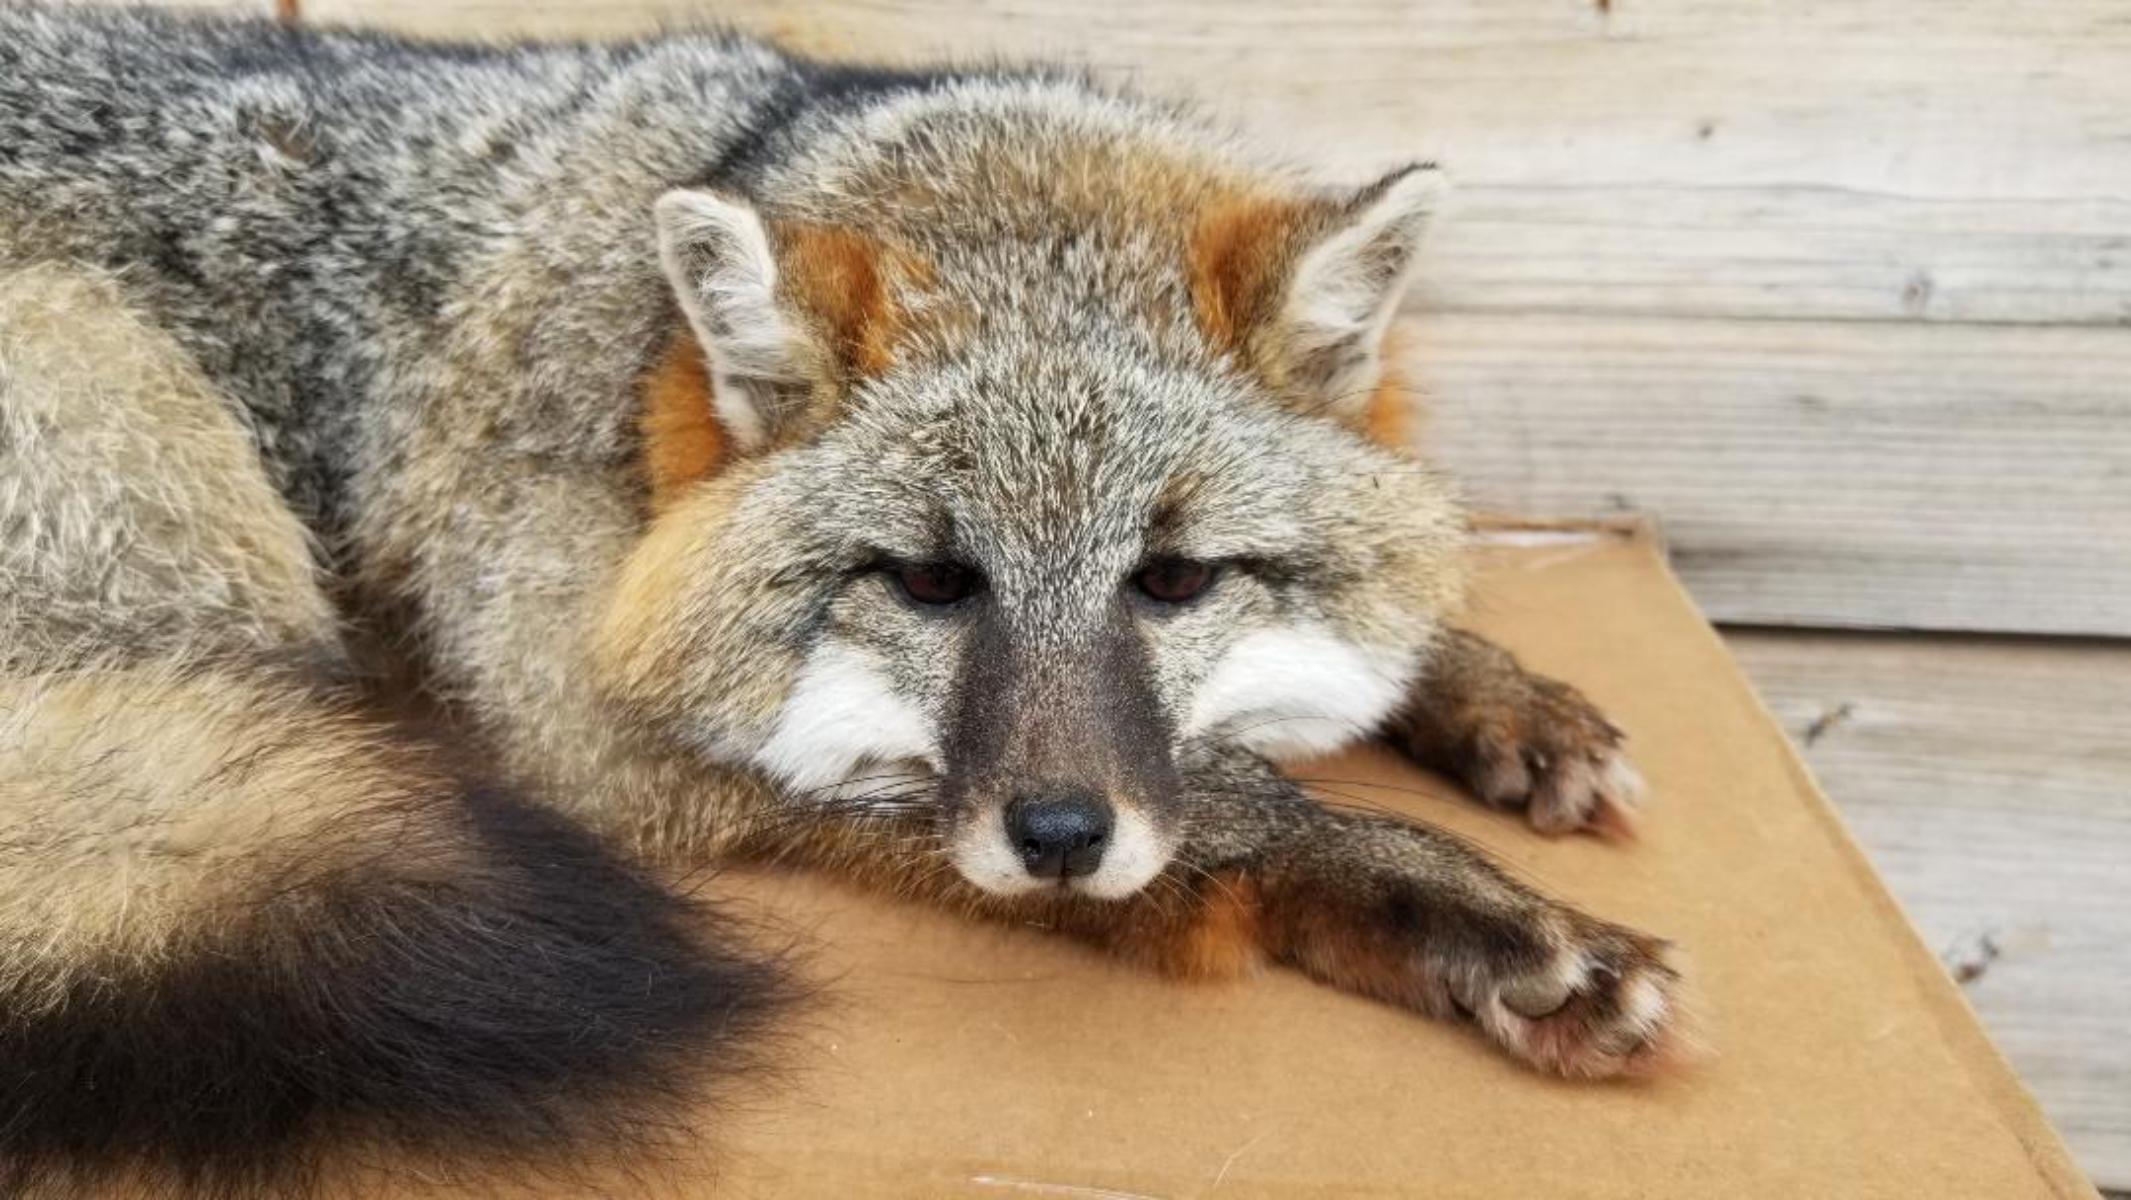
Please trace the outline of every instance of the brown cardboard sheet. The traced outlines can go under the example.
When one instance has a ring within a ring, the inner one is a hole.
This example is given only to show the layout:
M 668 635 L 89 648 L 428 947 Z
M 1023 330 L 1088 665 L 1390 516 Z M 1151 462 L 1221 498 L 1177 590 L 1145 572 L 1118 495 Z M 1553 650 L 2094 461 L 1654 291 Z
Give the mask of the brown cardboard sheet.
M 718 889 L 804 931 L 832 999 L 796 1039 L 784 1088 L 725 1116 L 719 1169 L 685 1190 L 740 1196 L 903 1196 L 1078 1200 L 1268 1196 L 1958 1198 L 2074 1197 L 2093 1194 L 1665 565 L 1652 539 L 1633 530 L 1499 531 L 1489 547 L 1471 621 L 1539 668 L 1583 687 L 1627 730 L 1652 792 L 1642 840 L 1623 847 L 1584 837 L 1548 842 L 1383 753 L 1356 752 L 1306 769 L 1350 801 L 1381 805 L 1446 825 L 1482 844 L 1527 878 L 1594 911 L 1676 939 L 1703 997 L 1716 1057 L 1687 1075 L 1645 1084 L 1569 1084 L 1535 1077 L 1460 1030 L 1335 992 L 1282 970 L 1222 986 L 1165 983 L 1033 931 L 985 927 L 811 880 L 752 875 L 727 877 Z

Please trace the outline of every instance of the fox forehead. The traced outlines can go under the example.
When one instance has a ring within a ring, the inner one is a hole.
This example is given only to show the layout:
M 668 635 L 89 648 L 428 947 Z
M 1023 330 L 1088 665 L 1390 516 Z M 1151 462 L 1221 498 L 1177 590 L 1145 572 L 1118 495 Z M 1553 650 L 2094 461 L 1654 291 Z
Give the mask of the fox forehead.
M 1399 292 L 1427 188 L 1410 186 L 1428 173 L 1396 173 L 1360 192 L 1314 188 L 1217 127 L 1165 107 L 1092 93 L 1076 83 L 1034 79 L 967 80 L 888 99 L 859 113 L 827 108 L 793 126 L 742 189 L 744 198 L 677 192 L 660 200 L 662 254 L 686 312 L 723 370 L 707 380 L 720 419 L 745 451 L 805 444 L 837 425 L 885 427 L 932 451 L 931 477 L 963 476 L 981 509 L 987 484 L 1011 497 L 1069 494 L 1076 483 L 1112 492 L 1166 445 L 1188 445 L 1199 428 L 1285 403 L 1287 416 L 1336 414 L 1352 433 L 1397 438 L 1398 388 L 1377 386 L 1384 302 Z M 712 470 L 717 460 L 700 428 L 660 460 Z M 1284 431 L 1264 430 L 1260 440 L 1285 444 Z
M 823 494 L 845 498 L 823 512 L 864 531 L 876 548 L 900 558 L 1009 559 L 1019 554 L 1114 568 L 1113 558 L 1155 554 L 1210 558 L 1289 558 L 1311 543 L 1312 492 L 1329 477 L 1367 465 L 1368 450 L 1334 431 L 1307 425 L 1250 400 L 1232 381 L 1131 367 L 1091 373 L 1069 351 L 1043 353 L 1066 362 L 1025 364 L 1014 374 L 964 359 L 940 369 L 892 375 L 859 391 L 848 418 L 827 431 L 801 468 L 821 475 Z

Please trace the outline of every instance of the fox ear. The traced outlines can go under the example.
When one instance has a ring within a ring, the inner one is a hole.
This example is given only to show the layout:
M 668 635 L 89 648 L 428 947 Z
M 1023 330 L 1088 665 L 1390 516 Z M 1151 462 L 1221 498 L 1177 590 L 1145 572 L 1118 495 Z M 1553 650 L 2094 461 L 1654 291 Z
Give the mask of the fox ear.
M 1404 167 L 1347 196 L 1307 201 L 1259 201 L 1223 207 L 1202 220 L 1194 248 L 1194 290 L 1202 321 L 1213 338 L 1241 355 L 1297 406 L 1356 424 L 1366 422 L 1372 396 L 1383 376 L 1382 347 L 1385 332 L 1412 278 L 1424 233 L 1446 189 L 1443 173 L 1431 165 Z
M 1292 272 L 1281 313 L 1284 347 L 1294 382 L 1314 393 L 1329 410 L 1343 416 L 1360 416 L 1382 376 L 1381 352 L 1384 334 L 1411 281 L 1423 235 L 1445 192 L 1442 172 L 1430 166 L 1414 166 L 1392 173 L 1353 196 L 1312 244 L 1303 250 Z
M 718 419 L 739 450 L 750 451 L 766 444 L 787 407 L 805 402 L 792 394 L 809 379 L 810 348 L 804 326 L 783 308 L 778 299 L 779 270 L 767 230 L 753 208 L 701 190 L 675 190 L 661 197 L 654 207 L 661 264 L 710 367 L 712 400 Z

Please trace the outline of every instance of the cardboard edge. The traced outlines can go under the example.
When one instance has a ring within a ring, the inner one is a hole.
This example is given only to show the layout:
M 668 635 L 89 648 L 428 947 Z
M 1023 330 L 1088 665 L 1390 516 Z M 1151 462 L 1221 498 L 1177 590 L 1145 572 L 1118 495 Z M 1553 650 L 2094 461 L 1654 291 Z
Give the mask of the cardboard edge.
M 1795 791 L 1845 860 L 1877 911 L 1908 933 L 1901 951 L 1911 966 L 1918 993 L 1942 1038 L 1953 1050 L 1978 1095 L 1993 1106 L 2003 1127 L 2020 1145 L 2041 1179 L 2064 1200 L 2100 1200 L 2100 1192 L 2079 1168 L 2041 1108 L 1937 959 L 1811 772 L 1799 750 L 1731 654 L 1717 629 L 1704 617 L 1696 623 L 1707 645 L 1719 656 L 1735 688 L 1745 693 L 1770 735 L 1781 743 L 1784 765 Z M 1599 532 L 1644 545 L 1658 574 L 1684 605 L 1701 615 L 1690 594 L 1672 570 L 1653 529 L 1647 523 L 1631 520 L 1584 523 Z M 1578 522 L 1511 522 L 1506 528 L 1573 529 Z

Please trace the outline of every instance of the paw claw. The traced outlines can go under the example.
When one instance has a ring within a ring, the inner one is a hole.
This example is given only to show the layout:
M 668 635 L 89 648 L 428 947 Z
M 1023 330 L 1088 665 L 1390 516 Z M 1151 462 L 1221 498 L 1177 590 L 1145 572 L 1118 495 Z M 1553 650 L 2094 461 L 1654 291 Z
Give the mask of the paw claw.
M 1614 927 L 1592 926 L 1581 949 L 1565 950 L 1556 970 L 1518 977 L 1493 988 L 1493 1003 L 1474 1004 L 1481 1027 L 1518 1057 L 1550 1073 L 1577 1078 L 1649 1075 L 1686 1058 L 1691 1041 L 1685 1031 L 1680 977 L 1663 959 L 1663 944 Z
M 1532 828 L 1549 836 L 1588 831 L 1616 839 L 1632 836 L 1643 783 L 1621 748 L 1626 736 L 1574 688 L 1536 676 L 1519 676 L 1517 685 L 1486 693 L 1453 709 L 1453 720 L 1442 716 L 1418 717 L 1405 732 L 1408 748 L 1425 762 L 1447 767 L 1483 800 L 1497 807 L 1523 809 Z
M 1616 837 L 1633 835 L 1642 786 L 1639 774 L 1617 750 L 1608 750 L 1599 754 L 1564 759 L 1538 781 L 1523 800 L 1528 820 L 1535 829 L 1550 836 L 1585 831 Z

